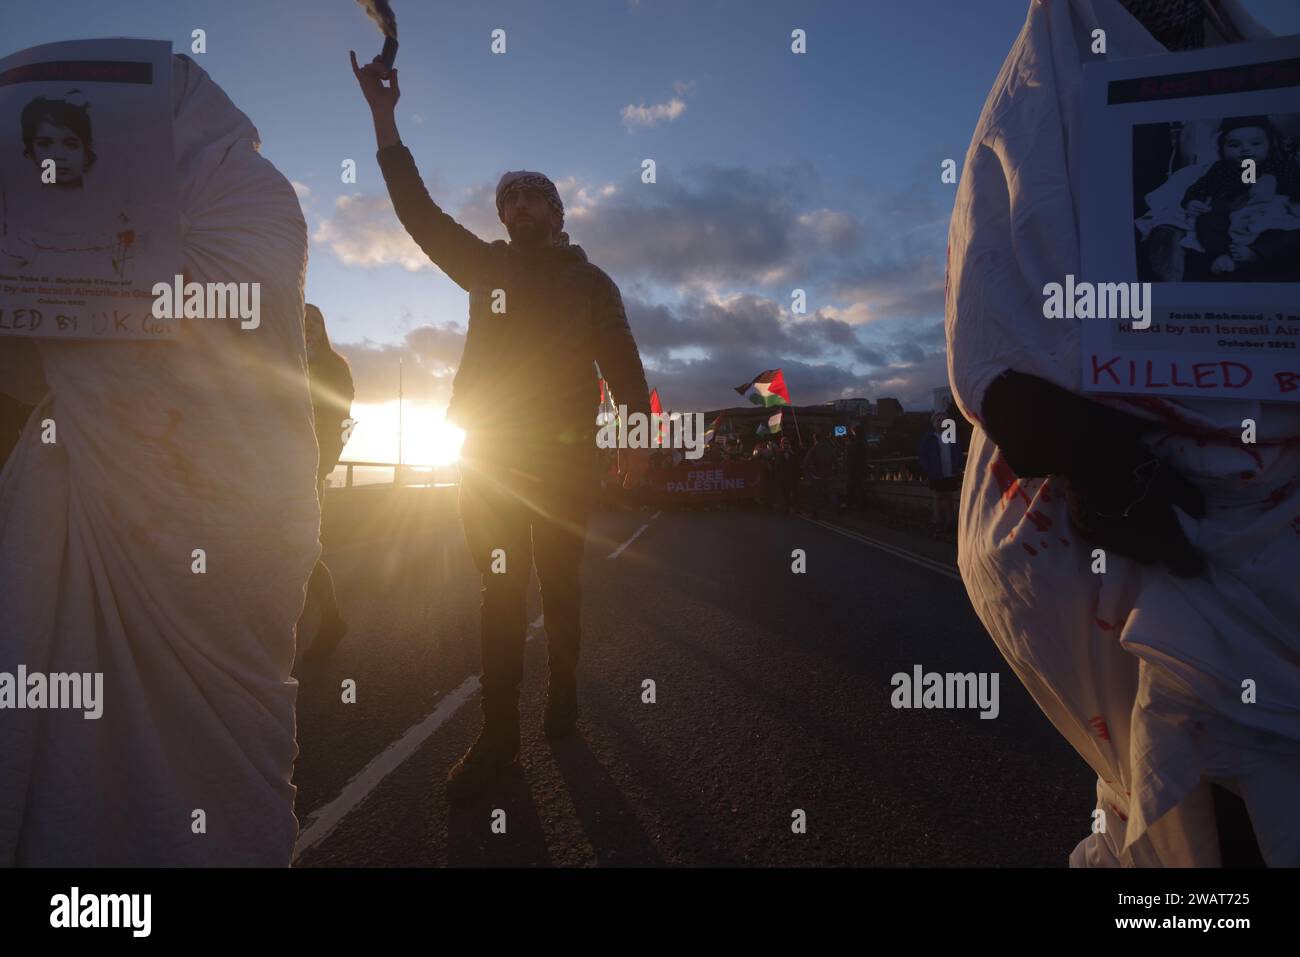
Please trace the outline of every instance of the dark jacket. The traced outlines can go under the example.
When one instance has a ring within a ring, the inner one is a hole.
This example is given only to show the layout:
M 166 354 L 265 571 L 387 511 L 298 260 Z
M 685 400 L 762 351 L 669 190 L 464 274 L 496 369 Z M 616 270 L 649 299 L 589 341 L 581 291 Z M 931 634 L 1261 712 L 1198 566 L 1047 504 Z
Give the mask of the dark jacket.
M 350 418 L 351 406 L 354 396 L 354 384 L 347 361 L 331 349 L 325 349 L 318 358 L 308 363 L 308 370 L 316 435 L 319 449 L 318 477 L 322 479 L 334 469 L 342 452 L 344 421 Z
M 629 412 L 649 413 L 648 393 L 643 368 L 617 286 L 602 270 L 590 263 L 580 246 L 568 245 L 530 250 L 502 240 L 487 243 L 462 226 L 432 201 L 407 148 L 399 144 L 379 150 L 378 160 L 399 220 L 430 259 L 470 295 L 468 332 L 447 415 L 449 421 L 492 444 L 538 443 L 584 444 L 593 449 L 599 390 L 592 360 L 597 361 L 619 404 L 626 405 Z M 491 311 L 496 289 L 505 292 L 505 314 Z
M 945 475 L 943 470 L 942 451 L 943 441 L 938 433 L 932 431 L 923 435 L 919 448 L 920 465 L 927 479 L 934 481 L 960 474 L 962 471 L 965 448 L 959 434 L 956 441 L 949 445 L 950 455 L 950 471 Z
M 868 449 L 866 443 L 858 438 L 851 438 L 846 452 L 846 463 L 848 472 L 853 476 L 861 476 L 865 474 L 868 463 Z
M 803 470 L 815 479 L 828 479 L 832 477 L 835 463 L 835 451 L 830 441 L 824 438 L 813 444 L 805 456 L 802 464 Z

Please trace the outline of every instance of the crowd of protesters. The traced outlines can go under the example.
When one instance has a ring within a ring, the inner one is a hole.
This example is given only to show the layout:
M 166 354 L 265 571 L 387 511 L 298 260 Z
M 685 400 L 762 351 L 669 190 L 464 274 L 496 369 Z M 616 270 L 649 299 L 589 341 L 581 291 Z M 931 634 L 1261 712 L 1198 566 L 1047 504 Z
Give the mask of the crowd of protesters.
M 688 458 L 684 449 L 658 449 L 650 455 L 651 470 L 708 468 L 722 464 L 754 462 L 761 468 L 762 481 L 755 499 L 720 501 L 703 499 L 699 504 L 706 508 L 753 507 L 754 503 L 785 514 L 801 512 L 816 520 L 833 513 L 863 512 L 868 509 L 868 482 L 887 480 L 925 482 L 932 494 L 930 533 L 943 538 L 951 534 L 956 522 L 955 492 L 960 486 L 965 450 L 964 442 L 944 441 L 944 415 L 936 414 L 918 449 L 917 457 L 873 462 L 873 448 L 868 442 L 866 428 L 853 426 L 838 435 L 827 429 L 761 436 L 748 440 L 736 435 L 720 434 L 706 446 L 700 458 Z M 610 482 L 616 474 L 614 451 L 607 451 L 599 470 Z M 611 506 L 624 498 L 612 493 L 604 496 Z

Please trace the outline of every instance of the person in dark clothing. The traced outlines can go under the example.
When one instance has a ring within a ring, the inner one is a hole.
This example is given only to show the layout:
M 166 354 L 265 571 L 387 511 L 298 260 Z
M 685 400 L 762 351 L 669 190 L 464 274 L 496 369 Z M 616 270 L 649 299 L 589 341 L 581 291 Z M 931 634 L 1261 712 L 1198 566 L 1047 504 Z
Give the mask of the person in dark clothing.
M 374 117 L 379 163 L 399 220 L 430 259 L 469 294 L 470 315 L 464 352 L 454 380 L 447 419 L 467 431 L 461 458 L 460 509 L 466 540 L 482 579 L 481 629 L 483 727 L 478 739 L 447 776 L 448 797 L 457 804 L 481 794 L 517 759 L 520 739 L 518 701 L 526 633 L 526 591 L 533 563 L 541 586 L 549 665 L 544 731 L 552 737 L 574 733 L 578 713 L 576 669 L 580 646 L 581 570 L 588 505 L 591 499 L 598 386 L 593 359 L 628 413 L 649 415 L 649 389 L 617 286 L 563 232 L 564 206 L 552 181 L 538 172 L 506 172 L 496 188 L 497 211 L 511 241 L 485 242 L 451 218 L 430 197 L 396 127 L 393 108 L 399 96 L 398 73 L 374 62 L 360 69 L 353 54 L 353 70 Z M 649 449 L 626 449 L 624 489 L 637 487 L 648 469 Z
M 782 505 L 785 513 L 790 514 L 794 511 L 798 498 L 798 490 L 802 475 L 802 460 L 804 453 L 803 447 L 796 440 L 793 444 L 788 437 L 783 437 L 781 444 L 781 458 L 779 466 L 783 472 L 782 487 L 783 496 Z
M 815 520 L 819 519 L 822 505 L 829 503 L 832 486 L 836 453 L 833 444 L 825 433 L 819 430 L 814 435 L 814 442 L 804 458 L 802 465 L 810 480 L 811 517 Z
M 944 536 L 956 529 L 957 519 L 956 492 L 960 489 L 962 480 L 962 456 L 965 451 L 955 432 L 955 420 L 948 414 L 942 412 L 932 415 L 931 430 L 922 437 L 918 452 L 919 461 L 932 494 L 933 513 L 931 531 L 937 536 Z M 952 441 L 945 441 L 945 428 L 950 422 L 953 429 Z
M 847 486 L 845 503 L 843 507 L 846 511 L 852 510 L 859 511 L 865 507 L 865 493 L 864 484 L 867 472 L 868 452 L 861 427 L 855 426 L 851 428 L 846 457 Z
M 342 355 L 332 349 L 321 312 L 315 305 L 307 304 L 303 315 L 313 415 L 319 451 L 317 478 L 318 492 L 323 498 L 325 480 L 338 464 L 351 423 L 350 415 L 354 389 L 350 368 Z M 332 574 L 323 560 L 318 560 L 308 581 L 307 592 L 316 602 L 320 613 L 320 623 L 315 637 L 307 653 L 308 659 L 321 660 L 329 656 L 346 634 L 347 626 L 339 611 Z

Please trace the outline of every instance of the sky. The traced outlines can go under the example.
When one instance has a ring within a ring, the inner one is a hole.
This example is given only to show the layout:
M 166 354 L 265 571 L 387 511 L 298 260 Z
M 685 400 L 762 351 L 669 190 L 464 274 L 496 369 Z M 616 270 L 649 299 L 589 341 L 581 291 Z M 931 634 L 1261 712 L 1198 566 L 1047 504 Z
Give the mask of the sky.
M 907 408 L 928 409 L 932 389 L 945 384 L 943 293 L 947 225 L 956 186 L 940 182 L 943 159 L 962 160 L 988 89 L 1024 20 L 1029 0 L 518 0 L 393 0 L 400 40 L 398 125 L 436 202 L 484 239 L 508 238 L 494 211 L 494 185 L 506 169 L 538 169 L 556 181 L 565 203 L 567 233 L 618 283 L 651 383 L 670 409 L 708 409 L 737 403 L 733 387 L 766 368 L 781 367 L 796 404 L 854 396 L 899 398 Z M 377 165 L 370 117 L 347 62 L 349 48 L 364 62 L 378 52 L 382 37 L 353 0 L 68 0 L 56 5 L 0 1 L 0 55 L 55 40 L 111 36 L 171 39 L 176 52 L 190 53 L 192 30 L 206 31 L 206 53 L 191 54 L 259 128 L 263 154 L 295 185 L 311 234 L 306 297 L 322 309 L 335 345 L 352 364 L 360 413 L 348 457 L 378 459 L 394 447 L 399 358 L 408 422 L 429 433 L 440 419 L 463 343 L 468 298 L 412 244 L 393 214 Z M 1252 15 L 1279 34 L 1300 32 L 1297 0 L 1243 0 Z M 806 290 L 807 314 L 792 315 L 791 291 Z M 790 52 L 794 28 L 807 32 L 807 54 Z M 645 158 L 655 159 L 657 183 L 640 181 Z M 506 53 L 490 52 L 494 29 L 505 30 Z M 344 161 L 355 160 L 356 183 L 341 181 Z

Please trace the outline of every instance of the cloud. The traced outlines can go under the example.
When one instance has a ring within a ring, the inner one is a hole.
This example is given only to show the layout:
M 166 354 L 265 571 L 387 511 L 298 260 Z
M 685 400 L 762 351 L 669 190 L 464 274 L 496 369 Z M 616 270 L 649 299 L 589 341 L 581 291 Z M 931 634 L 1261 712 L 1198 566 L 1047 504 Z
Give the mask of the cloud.
M 300 201 L 305 200 L 312 195 L 312 191 L 310 187 L 298 181 L 291 181 L 291 185 L 298 197 Z
M 788 303 L 793 289 L 805 289 L 809 309 L 853 325 L 893 318 L 932 318 L 942 314 L 944 278 L 943 246 L 949 209 L 921 183 L 883 195 L 860 211 L 826 204 L 823 185 L 815 168 L 807 163 L 765 169 L 704 165 L 666 172 L 661 169 L 658 183 L 644 184 L 636 173 L 621 181 L 598 183 L 548 170 L 566 205 L 566 231 L 620 284 L 648 284 L 682 297 L 702 292 L 757 290 Z M 432 265 L 402 229 L 386 196 L 352 196 L 338 198 L 333 215 L 323 219 L 315 233 L 345 264 L 367 266 L 397 263 L 413 271 Z M 461 223 L 486 241 L 508 237 L 495 212 L 495 177 L 449 198 L 437 197 Z
M 625 305 L 651 384 L 659 386 L 668 406 L 679 408 L 717 408 L 740 402 L 731 387 L 765 368 L 782 367 L 796 404 L 815 404 L 841 397 L 890 395 L 911 406 L 928 407 L 931 388 L 947 383 L 941 320 L 919 328 L 914 320 L 898 319 L 860 327 L 823 313 L 802 317 L 792 317 L 780 302 L 750 293 L 711 298 L 695 297 L 674 306 L 651 303 L 634 296 L 625 296 Z
M 680 117 L 686 110 L 686 103 L 678 96 L 674 96 L 671 100 L 648 107 L 644 105 L 626 105 L 622 111 L 622 121 L 629 133 L 644 129 L 652 128 L 662 122 L 670 122 Z
M 351 366 L 357 402 L 376 404 L 396 399 L 398 392 L 398 364 L 401 359 L 403 393 L 407 398 L 445 405 L 450 396 L 452 380 L 464 346 L 464 330 L 453 323 L 424 325 L 408 331 L 398 344 L 378 343 L 368 340 L 357 343 L 335 343 L 334 348 L 346 357 Z
M 776 301 L 749 294 L 735 294 L 721 299 L 691 299 L 676 308 L 649 304 L 631 296 L 625 297 L 625 307 L 639 346 L 643 351 L 664 352 L 692 347 L 716 353 L 758 350 L 767 355 L 817 357 L 835 349 L 853 349 L 858 343 L 852 327 L 842 321 L 821 315 L 798 319 L 789 316 Z
M 910 407 L 928 407 L 931 389 L 947 383 L 942 321 L 920 326 L 907 319 L 860 327 L 823 315 L 794 318 L 777 302 L 747 293 L 718 298 L 697 297 L 671 308 L 629 296 L 624 300 L 650 385 L 659 387 L 668 407 L 702 409 L 738 405 L 742 401 L 732 387 L 765 368 L 782 367 L 796 404 L 815 404 L 842 397 L 891 395 Z M 464 347 L 464 330 L 454 322 L 421 325 L 408 331 L 400 343 L 335 343 L 352 367 L 358 402 L 380 403 L 397 398 L 398 359 L 402 359 L 405 396 L 444 406 L 450 397 L 451 383 Z
M 313 239 L 326 245 L 344 264 L 368 267 L 397 264 L 410 271 L 432 268 L 432 263 L 411 238 L 396 217 L 391 201 L 387 195 L 354 195 L 337 197 L 333 216 L 321 218 Z
M 661 170 L 658 184 L 642 184 L 638 175 L 603 184 L 548 170 L 565 200 L 569 234 L 622 288 L 625 306 L 651 381 L 674 407 L 712 408 L 740 401 L 730 387 L 764 368 L 783 367 L 797 403 L 814 403 L 847 396 L 894 396 L 910 407 L 928 407 L 930 390 L 947 382 L 943 327 L 944 243 L 949 207 L 935 189 L 919 182 L 850 207 L 834 201 L 811 163 L 770 168 L 706 165 Z M 399 224 L 386 197 L 351 196 L 340 200 L 315 234 L 346 263 L 356 265 L 400 264 L 411 270 L 430 265 Z M 365 343 L 352 347 L 364 368 L 375 367 L 373 388 L 394 397 L 396 355 L 409 356 L 408 374 L 425 376 L 431 396 L 444 399 L 463 345 L 462 330 L 451 323 L 413 328 L 399 347 Z M 494 211 L 495 177 L 446 200 L 458 220 L 486 241 L 507 236 Z M 809 314 L 792 316 L 790 292 L 805 289 Z
M 839 209 L 824 202 L 824 186 L 811 163 L 762 169 L 705 165 L 660 172 L 658 182 L 645 185 L 637 175 L 598 187 L 568 179 L 557 182 L 566 201 L 568 234 L 619 282 L 645 282 L 683 294 L 700 289 L 759 289 L 788 302 L 792 289 L 804 288 L 811 309 L 825 308 L 827 316 L 859 324 L 893 316 L 919 317 L 940 315 L 943 307 L 943 247 L 948 211 L 931 195 L 915 195 L 912 188 L 883 196 L 864 210 Z M 490 193 L 485 190 L 483 205 L 491 211 Z

